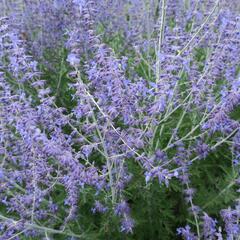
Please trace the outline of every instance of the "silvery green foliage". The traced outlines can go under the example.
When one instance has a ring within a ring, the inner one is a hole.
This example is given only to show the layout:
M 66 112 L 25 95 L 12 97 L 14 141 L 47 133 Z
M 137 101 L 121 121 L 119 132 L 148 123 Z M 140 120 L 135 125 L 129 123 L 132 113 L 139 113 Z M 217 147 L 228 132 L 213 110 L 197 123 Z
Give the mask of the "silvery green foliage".
M 223 1 L 181 1 L 166 0 L 158 1 L 150 0 L 108 1 L 75 0 L 69 1 L 56 0 L 46 1 L 34 1 L 28 0 L 20 2 L 1 2 L 5 4 L 0 23 L 0 176 L 0 198 L 3 211 L 0 216 L 1 223 L 0 227 L 1 239 L 21 239 L 22 234 L 27 239 L 33 237 L 40 239 L 48 238 L 48 234 L 58 234 L 74 238 L 86 237 L 79 227 L 78 233 L 71 231 L 71 224 L 78 219 L 82 212 L 78 202 L 89 192 L 94 201 L 89 212 L 94 216 L 100 214 L 104 216 L 114 215 L 119 223 L 119 232 L 134 234 L 134 226 L 138 224 L 133 215 L 127 192 L 135 178 L 141 176 L 145 181 L 145 185 L 149 186 L 157 180 L 160 187 L 169 188 L 172 181 L 178 181 L 183 188 L 182 193 L 191 218 L 190 224 L 177 228 L 176 234 L 188 240 L 201 239 L 238 239 L 240 235 L 239 217 L 239 198 L 230 206 L 220 211 L 221 223 L 199 206 L 195 205 L 196 190 L 191 182 L 191 170 L 196 162 L 202 162 L 225 144 L 231 153 L 233 177 L 231 184 L 239 188 L 240 144 L 239 120 L 232 118 L 232 113 L 240 104 L 240 16 L 236 10 L 237 4 L 233 0 L 228 4 Z M 59 49 L 65 47 L 68 53 L 64 60 L 68 68 L 68 77 L 69 83 L 66 90 L 71 92 L 71 106 L 67 108 L 57 103 L 57 97 L 48 79 L 44 80 L 36 58 L 43 64 L 45 60 L 44 50 Z M 115 37 L 115 31 L 123 37 L 122 47 L 117 54 L 107 40 Z M 143 60 L 147 68 L 141 74 L 137 69 Z M 64 196 L 60 202 L 56 197 L 59 193 L 59 188 Z M 137 173 L 129 167 L 133 164 L 139 169 Z M 198 50 L 204 52 L 199 58 Z

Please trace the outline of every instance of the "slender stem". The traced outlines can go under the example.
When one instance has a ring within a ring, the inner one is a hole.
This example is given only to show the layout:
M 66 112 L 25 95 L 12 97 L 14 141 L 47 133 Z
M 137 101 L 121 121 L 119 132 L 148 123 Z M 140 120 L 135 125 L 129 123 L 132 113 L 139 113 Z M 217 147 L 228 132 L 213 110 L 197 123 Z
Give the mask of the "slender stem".
M 86 235 L 84 234 L 79 235 L 74 233 L 71 233 L 63 231 L 50 228 L 42 226 L 32 223 L 25 223 L 25 227 L 32 229 L 37 229 L 42 231 L 45 232 L 59 234 L 67 236 L 74 237 L 81 239 L 86 239 Z M 14 220 L 10 218 L 4 216 L 0 214 L 0 219 L 2 220 L 11 222 L 16 225 L 19 221 Z
M 196 226 L 198 238 L 198 240 L 200 240 L 200 230 L 199 226 L 198 217 L 194 210 L 194 206 L 193 203 L 192 198 L 190 198 L 190 202 L 192 210 L 193 213 Z M 188 183 L 186 183 L 187 189 L 189 189 L 189 187 Z
M 192 43 L 201 31 L 208 22 L 210 18 L 213 14 L 217 8 L 219 4 L 220 0 L 218 0 L 210 13 L 205 19 L 201 25 L 196 32 L 189 41 L 179 52 L 177 55 L 178 56 L 182 55 L 188 48 Z

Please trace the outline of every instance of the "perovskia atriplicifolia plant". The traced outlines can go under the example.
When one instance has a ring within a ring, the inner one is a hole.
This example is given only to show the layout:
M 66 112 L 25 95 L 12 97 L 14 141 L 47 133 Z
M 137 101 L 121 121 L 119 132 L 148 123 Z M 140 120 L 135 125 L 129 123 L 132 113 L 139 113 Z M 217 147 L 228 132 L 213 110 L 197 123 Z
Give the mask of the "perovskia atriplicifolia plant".
M 0 0 L 0 125 L 0 239 L 131 239 L 240 240 L 240 234 L 240 122 L 240 5 L 238 1 L 214 0 L 139 0 L 119 1 L 101 0 L 97 1 L 87 0 L 8 1 Z

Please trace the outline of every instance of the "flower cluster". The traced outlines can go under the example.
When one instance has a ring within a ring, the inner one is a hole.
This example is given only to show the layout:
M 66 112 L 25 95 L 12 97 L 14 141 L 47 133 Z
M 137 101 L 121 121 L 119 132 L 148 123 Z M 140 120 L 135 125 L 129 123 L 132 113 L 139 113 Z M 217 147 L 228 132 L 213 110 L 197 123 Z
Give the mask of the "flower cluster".
M 135 198 L 130 193 L 137 183 L 140 191 L 157 183 L 159 188 L 170 190 L 172 181 L 180 182 L 181 193 L 192 225 L 178 228 L 175 234 L 187 240 L 214 239 L 238 239 L 240 235 L 240 199 L 232 199 L 231 205 L 219 210 L 216 219 L 207 214 L 204 207 L 195 203 L 198 188 L 192 180 L 192 170 L 196 164 L 201 164 L 222 148 L 229 153 L 226 159 L 231 165 L 230 184 L 218 194 L 220 195 L 233 186 L 239 194 L 240 176 L 240 124 L 235 112 L 240 104 L 240 19 L 237 2 L 191 0 L 186 2 L 171 0 L 156 1 L 152 0 L 109 1 L 75 0 L 21 1 L 13 3 L 0 0 L 4 5 L 0 20 L 0 206 L 0 229 L 1 239 L 21 239 L 21 234 L 28 238 L 46 239 L 57 234 L 73 238 L 87 238 L 78 222 L 82 218 L 80 205 L 88 206 L 92 218 L 112 216 L 113 221 L 117 221 L 119 233 L 132 234 L 139 223 L 134 217 Z M 57 74 L 58 82 L 66 81 L 63 91 L 70 92 L 71 98 L 67 104 L 57 101 L 57 94 L 47 74 L 49 69 L 61 64 L 61 72 Z M 66 54 L 63 60 L 52 56 L 61 49 Z M 78 225 L 77 232 L 70 230 L 73 225 Z M 91 201 L 84 201 L 90 195 Z M 92 223 L 94 230 L 98 223 Z

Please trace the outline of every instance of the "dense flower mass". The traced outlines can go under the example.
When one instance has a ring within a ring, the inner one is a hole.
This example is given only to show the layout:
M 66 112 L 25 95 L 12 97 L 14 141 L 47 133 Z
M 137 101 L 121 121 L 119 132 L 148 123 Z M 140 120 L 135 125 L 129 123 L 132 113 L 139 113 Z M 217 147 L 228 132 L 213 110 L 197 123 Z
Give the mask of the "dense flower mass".
M 236 0 L 185 0 L 65 0 L 18 0 L 12 1 L 0 0 L 0 223 L 0 239 L 133 239 L 238 240 L 240 236 L 240 92 L 240 3 Z

